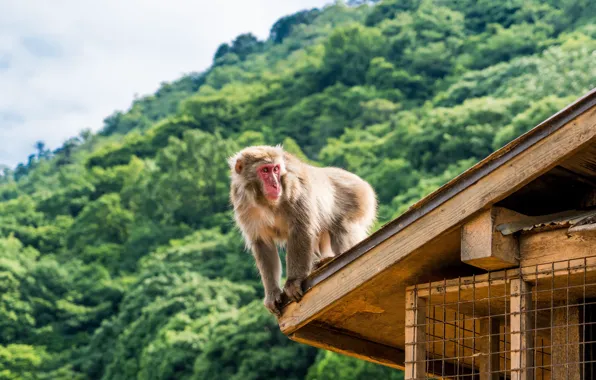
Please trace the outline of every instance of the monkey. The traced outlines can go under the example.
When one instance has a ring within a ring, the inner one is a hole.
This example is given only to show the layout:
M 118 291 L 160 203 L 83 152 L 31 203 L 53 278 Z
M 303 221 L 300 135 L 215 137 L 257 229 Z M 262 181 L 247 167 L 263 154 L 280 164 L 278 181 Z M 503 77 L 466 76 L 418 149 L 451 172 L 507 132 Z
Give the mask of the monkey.
M 230 169 L 230 201 L 233 208 L 234 220 L 242 235 L 247 249 L 252 252 L 264 289 L 264 306 L 274 315 L 281 316 L 280 304 L 284 292 L 291 301 L 299 301 L 303 296 L 302 283 L 312 271 L 348 250 L 366 238 L 377 218 L 378 199 L 373 187 L 363 179 L 355 174 L 337 167 L 318 167 L 308 164 L 284 150 L 282 146 L 259 145 L 244 148 L 227 159 Z M 286 248 L 286 282 L 281 290 L 281 262 L 278 252 L 278 247 Z

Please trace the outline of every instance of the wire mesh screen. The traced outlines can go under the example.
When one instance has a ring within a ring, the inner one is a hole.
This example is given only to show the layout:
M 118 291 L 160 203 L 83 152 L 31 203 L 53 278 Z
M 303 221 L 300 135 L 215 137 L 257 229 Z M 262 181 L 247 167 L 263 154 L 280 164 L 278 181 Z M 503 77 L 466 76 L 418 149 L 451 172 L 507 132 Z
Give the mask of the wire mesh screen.
M 591 379 L 596 377 L 596 257 L 567 260 L 475 276 L 418 285 L 408 288 L 406 310 L 406 379 L 555 379 Z

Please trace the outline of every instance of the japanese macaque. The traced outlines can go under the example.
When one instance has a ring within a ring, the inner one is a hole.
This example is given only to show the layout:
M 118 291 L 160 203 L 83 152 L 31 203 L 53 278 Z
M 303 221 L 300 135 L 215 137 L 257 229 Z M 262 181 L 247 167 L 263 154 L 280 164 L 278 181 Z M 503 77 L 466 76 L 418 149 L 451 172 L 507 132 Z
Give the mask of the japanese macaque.
M 269 311 L 279 316 L 283 291 L 290 300 L 298 301 L 303 297 L 302 282 L 312 271 L 366 238 L 377 216 L 377 199 L 373 188 L 365 181 L 356 175 L 342 169 L 329 167 L 319 168 L 307 164 L 287 152 L 280 146 L 253 146 L 244 149 L 229 158 L 231 173 L 231 184 L 230 197 L 234 210 L 236 223 L 241 231 L 247 246 L 252 252 L 264 286 L 264 304 Z M 286 246 L 286 282 L 282 291 L 280 287 L 281 275 L 281 264 L 277 248 Z

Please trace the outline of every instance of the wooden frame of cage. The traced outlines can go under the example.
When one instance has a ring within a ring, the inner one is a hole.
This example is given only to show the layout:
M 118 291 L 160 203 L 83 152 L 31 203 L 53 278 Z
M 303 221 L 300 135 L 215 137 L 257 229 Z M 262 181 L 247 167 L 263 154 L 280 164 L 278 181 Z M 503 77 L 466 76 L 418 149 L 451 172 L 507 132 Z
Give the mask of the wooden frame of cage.
M 586 370 L 593 374 L 594 361 L 586 359 L 586 346 L 591 352 L 596 350 L 594 345 L 592 311 L 586 311 L 592 305 L 596 306 L 596 257 L 585 257 L 532 265 L 480 275 L 411 286 L 406 289 L 406 379 L 448 378 L 453 379 L 560 379 L 577 380 L 586 378 Z M 437 308 L 443 315 L 436 316 Z

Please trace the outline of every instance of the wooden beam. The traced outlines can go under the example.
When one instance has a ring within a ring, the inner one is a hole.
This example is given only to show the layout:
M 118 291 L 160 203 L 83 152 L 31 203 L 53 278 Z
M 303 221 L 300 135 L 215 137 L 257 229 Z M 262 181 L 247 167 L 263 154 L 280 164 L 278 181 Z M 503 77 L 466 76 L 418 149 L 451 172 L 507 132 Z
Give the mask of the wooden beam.
M 511 280 L 511 307 L 510 323 L 511 335 L 511 380 L 528 380 L 533 379 L 534 368 L 533 359 L 534 355 L 533 348 L 533 319 L 531 286 L 526 282 L 520 279 Z
M 406 325 L 405 330 L 405 380 L 426 379 L 426 340 L 425 336 L 426 324 L 426 301 L 418 296 L 416 290 L 407 291 L 405 310 L 406 315 L 405 320 Z
M 462 226 L 461 235 L 461 260 L 466 263 L 487 270 L 499 270 L 518 266 L 519 262 L 519 247 L 516 235 L 504 235 L 496 229 L 496 225 L 527 219 L 527 216 L 518 213 L 501 207 L 492 207 L 481 212 Z
M 296 331 L 288 336 L 291 340 L 344 355 L 352 357 L 399 370 L 405 371 L 405 354 L 404 350 L 390 346 L 370 341 L 350 334 L 344 331 L 340 331 L 317 322 L 308 325 Z M 468 368 L 462 367 L 458 369 L 453 363 L 447 361 L 439 364 L 440 369 L 435 368 L 436 372 L 432 374 L 434 378 L 439 379 L 443 376 L 450 378 L 459 374 L 467 374 L 470 372 Z M 432 371 L 432 365 L 429 369 Z
M 475 290 L 478 298 L 483 298 L 487 296 L 489 286 L 492 292 L 502 291 L 503 287 L 510 281 L 521 277 L 526 282 L 536 284 L 539 280 L 541 289 L 547 284 L 551 283 L 554 277 L 557 287 L 565 287 L 567 280 L 576 287 L 584 284 L 584 275 L 587 276 L 585 284 L 596 284 L 596 256 L 571 258 L 570 259 L 556 262 L 547 261 L 524 267 L 447 280 L 413 285 L 405 289 L 410 290 L 416 288 L 419 297 L 433 297 L 432 304 L 441 304 L 444 294 L 454 294 L 457 300 L 457 292 L 465 292 L 465 296 L 469 298 Z M 504 297 L 502 293 L 493 293 L 490 297 Z M 453 303 L 453 298 L 448 300 Z M 596 293 L 592 296 L 596 297 Z
M 488 318 L 483 318 L 480 322 L 480 348 L 482 355 L 480 358 L 480 380 L 500 380 L 500 359 L 499 355 L 500 347 L 500 323 L 498 318 L 488 316 Z
M 586 231 L 573 233 L 570 229 L 562 228 L 549 231 L 545 231 L 537 233 L 523 234 L 519 237 L 520 255 L 520 265 L 529 269 L 535 265 L 545 265 L 554 262 L 560 262 L 571 259 L 579 259 L 596 255 L 596 234 L 591 234 Z
M 405 355 L 403 350 L 370 341 L 319 325 L 312 324 L 299 329 L 288 337 L 294 341 L 349 356 L 401 370 L 405 369 L 404 365 Z
M 552 362 L 552 379 L 581 380 L 581 348 L 579 309 L 577 306 L 568 306 L 562 305 L 554 309 L 554 316 L 552 332 Z M 573 300 L 568 300 L 567 303 L 577 303 Z
M 591 179 L 596 177 L 596 146 L 590 146 L 585 149 L 580 151 L 579 151 L 573 156 L 561 163 L 561 166 L 570 171 L 587 179 Z
M 328 273 L 323 280 L 307 291 L 301 301 L 288 304 L 278 322 L 281 330 L 286 334 L 292 333 L 331 308 L 341 299 L 401 261 L 405 256 L 428 243 L 438 236 L 458 226 L 479 210 L 498 202 L 549 170 L 562 160 L 596 140 L 596 109 L 591 108 L 569 121 L 566 126 L 551 132 L 549 136 L 534 143 L 502 165 L 489 172 L 480 180 L 462 190 L 432 210 L 425 213 L 415 221 L 389 237 L 377 243 L 355 259 L 346 263 L 342 262 L 342 270 Z M 328 265 L 330 269 L 334 267 L 333 262 Z

